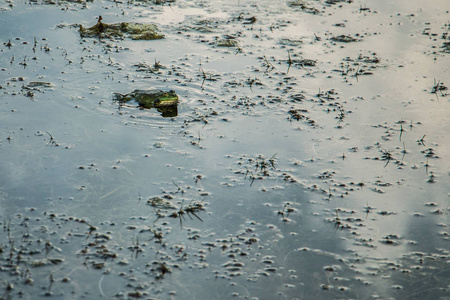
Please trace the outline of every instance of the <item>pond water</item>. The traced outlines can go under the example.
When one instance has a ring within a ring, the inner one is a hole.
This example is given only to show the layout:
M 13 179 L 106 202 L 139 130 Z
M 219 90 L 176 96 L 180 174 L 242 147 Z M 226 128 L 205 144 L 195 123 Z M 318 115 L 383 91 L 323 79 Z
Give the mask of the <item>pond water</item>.
M 450 9 L 446 0 L 424 1 L 296 1 L 199 1 L 7 1 L 0 3 L 0 225 L 0 276 L 3 299 L 36 299 L 36 295 L 62 299 L 148 299 L 450 299 L 449 205 L 450 145 L 449 135 Z M 95 25 L 101 14 L 103 23 L 133 22 L 155 24 L 165 37 L 157 40 L 134 40 L 127 37 L 80 37 L 79 29 Z M 137 89 L 173 90 L 180 97 L 176 115 L 164 118 L 157 109 L 141 109 L 132 102 L 123 105 L 114 101 L 114 93 L 128 94 Z

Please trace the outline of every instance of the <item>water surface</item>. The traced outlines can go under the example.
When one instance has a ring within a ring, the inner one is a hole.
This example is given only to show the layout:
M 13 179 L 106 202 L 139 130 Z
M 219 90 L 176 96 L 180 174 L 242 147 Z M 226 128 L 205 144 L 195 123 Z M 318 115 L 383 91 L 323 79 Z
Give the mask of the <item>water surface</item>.
M 450 284 L 448 223 L 449 205 L 449 156 L 448 47 L 449 15 L 446 1 L 308 1 L 179 1 L 160 4 L 144 1 L 105 1 L 83 2 L 59 1 L 4 2 L 1 6 L 0 95 L 0 203 L 2 231 L 0 256 L 4 298 L 34 299 L 36 294 L 61 299 L 79 298 L 246 299 L 448 299 Z M 139 42 L 126 38 L 81 38 L 77 28 L 93 26 L 100 14 L 105 23 L 136 22 L 157 24 L 166 39 Z M 118 106 L 111 95 L 150 88 L 176 91 L 180 98 L 177 117 L 164 118 L 155 109 L 141 110 L 134 105 Z M 231 47 L 219 46 L 233 39 Z

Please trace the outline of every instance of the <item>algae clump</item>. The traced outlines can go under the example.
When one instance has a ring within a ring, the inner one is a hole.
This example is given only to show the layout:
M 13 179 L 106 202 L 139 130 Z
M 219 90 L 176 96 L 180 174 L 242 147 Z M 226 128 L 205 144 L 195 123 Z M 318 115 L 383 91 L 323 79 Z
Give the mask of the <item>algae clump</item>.
M 84 28 L 81 24 L 79 30 L 81 37 L 96 37 L 100 38 L 105 37 L 109 38 L 114 37 L 129 37 L 134 40 L 149 40 L 160 39 L 164 38 L 164 35 L 158 32 L 157 26 L 153 24 L 146 24 L 130 22 L 124 22 L 111 24 L 107 24 L 102 22 L 102 18 L 103 17 L 99 16 L 97 24 L 88 28 Z
M 238 47 L 238 43 L 237 41 L 233 39 L 228 39 L 224 38 L 216 41 L 216 45 L 220 47 Z

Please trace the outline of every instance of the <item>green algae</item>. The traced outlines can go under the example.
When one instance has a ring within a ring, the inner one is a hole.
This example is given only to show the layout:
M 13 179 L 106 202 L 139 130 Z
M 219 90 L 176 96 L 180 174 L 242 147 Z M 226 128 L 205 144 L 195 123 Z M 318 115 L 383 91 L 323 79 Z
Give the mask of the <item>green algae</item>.
M 102 18 L 100 15 L 97 24 L 88 28 L 84 28 L 81 24 L 79 30 L 81 37 L 87 37 L 91 38 L 96 37 L 100 38 L 107 37 L 105 38 L 120 37 L 128 37 L 134 40 L 151 40 L 160 39 L 164 38 L 164 35 L 158 32 L 157 26 L 153 24 L 146 24 L 130 22 L 123 22 L 119 23 L 107 24 L 102 22 Z
M 238 47 L 238 42 L 236 40 L 232 39 L 227 39 L 223 38 L 225 39 L 220 39 L 216 41 L 216 45 L 220 47 Z

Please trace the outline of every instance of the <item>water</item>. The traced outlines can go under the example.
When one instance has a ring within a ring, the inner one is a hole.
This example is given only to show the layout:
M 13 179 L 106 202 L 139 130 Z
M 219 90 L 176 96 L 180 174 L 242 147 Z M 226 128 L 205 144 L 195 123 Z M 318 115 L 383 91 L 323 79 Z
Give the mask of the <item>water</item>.
M 163 5 L 146 2 L 6 2 L 1 5 L 0 142 L 3 157 L 0 161 L 1 273 L 5 298 L 33 299 L 36 294 L 64 299 L 74 298 L 249 299 L 355 298 L 368 299 L 449 299 L 448 204 L 449 190 L 448 89 L 432 93 L 434 86 L 447 85 L 449 57 L 441 47 L 447 40 L 448 14 L 445 1 L 343 2 L 310 1 L 303 8 L 298 1 L 218 1 L 180 1 Z M 159 41 L 135 41 L 128 39 L 80 39 L 78 32 L 79 23 L 86 27 L 94 25 L 101 14 L 104 22 L 155 22 L 166 37 Z M 158 111 L 119 106 L 112 101 L 112 94 L 148 88 L 175 90 L 180 98 L 177 117 L 163 118 Z M 237 47 L 218 47 L 216 41 L 231 35 L 237 42 Z M 352 43 L 334 42 L 330 38 L 342 35 L 360 39 Z M 52 85 L 32 87 L 29 82 L 46 82 Z M 154 71 L 155 62 L 163 66 Z

